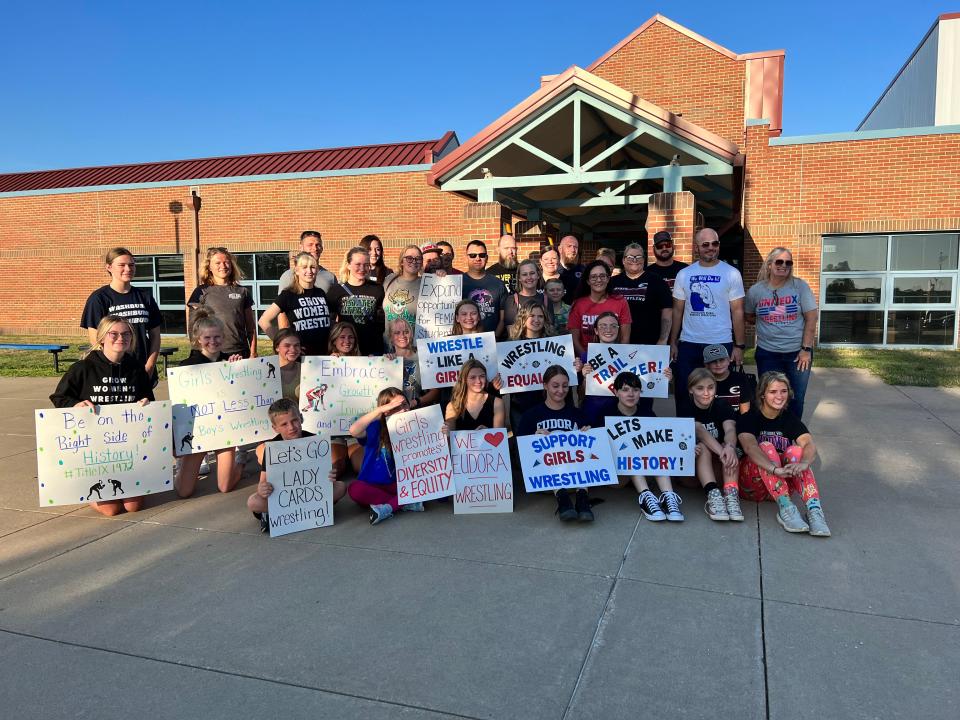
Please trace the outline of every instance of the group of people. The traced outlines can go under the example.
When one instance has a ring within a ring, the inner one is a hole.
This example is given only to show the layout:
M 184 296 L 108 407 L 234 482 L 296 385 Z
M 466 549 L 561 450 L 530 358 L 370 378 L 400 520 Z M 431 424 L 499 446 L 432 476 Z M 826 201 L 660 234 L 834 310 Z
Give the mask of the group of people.
M 695 235 L 698 260 L 689 265 L 675 259 L 672 236 L 664 230 L 653 236 L 654 261 L 647 265 L 644 246 L 633 242 L 624 248 L 621 269 L 615 266 L 616 254 L 603 248 L 592 262 L 581 264 L 578 238 L 569 234 L 529 259 L 518 260 L 516 239 L 506 234 L 497 242 L 498 261 L 490 267 L 487 245 L 477 239 L 466 244 L 466 272 L 453 268 L 454 248 L 448 243 L 403 246 L 396 257 L 397 271 L 386 266 L 383 242 L 371 234 L 346 253 L 338 275 L 320 265 L 323 243 L 320 232 L 304 231 L 290 270 L 281 277 L 278 296 L 256 321 L 251 297 L 232 254 L 224 247 L 209 248 L 202 262 L 199 285 L 188 301 L 188 326 L 194 349 L 183 364 L 230 361 L 257 356 L 257 329 L 269 336 L 278 359 L 283 398 L 268 410 L 278 440 L 302 436 L 299 365 L 304 355 L 400 357 L 404 365 L 402 388 L 384 388 L 373 411 L 355 421 L 347 436 L 332 438 L 334 500 L 346 494 L 369 509 L 376 524 L 398 512 L 396 476 L 385 419 L 391 414 L 439 402 L 449 431 L 504 427 L 517 436 L 602 426 L 607 416 L 653 416 L 653 403 L 639 377 L 625 371 L 616 376 L 613 397 L 599 398 L 571 392 L 568 371 L 556 365 L 543 372 L 544 390 L 500 395 L 500 377 L 489 377 L 483 364 L 472 360 L 463 365 L 453 389 L 423 390 L 414 338 L 420 282 L 425 273 L 462 274 L 463 299 L 456 305 L 451 335 L 493 331 L 499 340 L 529 339 L 570 333 L 576 353 L 575 372 L 587 374 L 586 356 L 589 343 L 669 344 L 678 416 L 693 417 L 697 425 L 696 476 L 706 494 L 705 513 L 714 520 L 743 520 L 740 498 L 777 501 L 779 521 L 787 531 L 829 536 L 810 465 L 817 452 L 810 433 L 801 420 L 818 310 L 808 284 L 794 276 L 791 251 L 777 247 L 764 259 L 757 282 L 745 292 L 740 272 L 719 259 L 720 241 L 715 231 L 705 227 Z M 57 407 L 152 401 L 160 339 L 160 313 L 150 293 L 132 286 L 136 259 L 127 249 L 115 248 L 105 256 L 110 283 L 90 294 L 81 321 L 90 334 L 91 352 L 67 371 L 51 399 Z M 621 478 L 637 490 L 642 513 L 650 521 L 682 521 L 681 501 L 668 476 Z M 563 520 L 592 521 L 591 501 L 586 491 L 556 492 L 557 514 Z M 203 460 L 203 453 L 180 458 L 174 487 L 183 498 L 193 494 Z M 747 322 L 756 323 L 758 381 L 755 394 L 741 371 Z M 223 493 L 236 487 L 241 468 L 233 448 L 217 452 L 217 483 Z M 264 472 L 247 505 L 267 529 L 266 500 L 272 490 Z M 105 515 L 139 509 L 140 498 L 94 503 Z M 789 497 L 799 493 L 805 507 L 805 519 Z M 262 447 L 255 453 L 263 471 Z M 418 503 L 401 509 L 422 510 Z

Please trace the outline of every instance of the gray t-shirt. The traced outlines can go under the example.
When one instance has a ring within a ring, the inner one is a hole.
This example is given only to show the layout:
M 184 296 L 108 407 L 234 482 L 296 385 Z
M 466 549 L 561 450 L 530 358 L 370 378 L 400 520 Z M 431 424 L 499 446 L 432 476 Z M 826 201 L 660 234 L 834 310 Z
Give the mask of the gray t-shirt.
M 322 289 L 325 293 L 328 292 L 331 286 L 337 283 L 336 278 L 333 273 L 321 266 L 315 280 L 315 287 Z M 293 268 L 285 271 L 280 277 L 279 282 L 278 294 L 292 287 L 294 276 Z
M 808 284 L 799 278 L 792 278 L 783 286 L 774 290 L 765 283 L 758 283 L 752 286 L 747 293 L 745 301 L 745 313 L 756 314 L 757 345 L 767 351 L 787 353 L 799 351 L 802 344 L 804 322 L 803 313 L 817 308 L 816 300 Z
M 254 305 L 249 289 L 241 285 L 203 285 L 196 288 L 189 298 L 188 303 L 204 307 L 224 323 L 224 336 L 221 350 L 228 355 L 239 353 L 247 357 L 250 352 L 250 341 L 246 324 L 246 311 Z
M 385 292 L 383 304 L 386 325 L 388 329 L 390 321 L 400 318 L 407 320 L 412 330 L 415 328 L 416 311 L 421 281 L 419 277 L 412 280 L 407 280 L 394 273 L 384 279 L 383 285 Z
M 500 313 L 508 293 L 507 288 L 501 280 L 487 272 L 482 279 L 476 280 L 467 274 L 463 275 L 462 295 L 463 299 L 469 299 L 476 303 L 479 309 L 481 332 L 495 332 L 500 318 Z

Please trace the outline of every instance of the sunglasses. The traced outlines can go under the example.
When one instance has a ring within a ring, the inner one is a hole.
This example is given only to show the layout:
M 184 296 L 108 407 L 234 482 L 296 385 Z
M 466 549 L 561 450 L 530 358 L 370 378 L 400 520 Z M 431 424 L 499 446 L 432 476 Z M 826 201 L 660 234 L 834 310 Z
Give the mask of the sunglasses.
M 642 255 L 624 255 L 623 260 L 629 262 L 640 262 L 644 259 Z
M 794 261 L 792 260 L 777 259 L 773 261 L 774 265 L 778 267 L 786 266 L 787 267 L 793 267 Z
M 707 243 L 702 243 L 701 242 L 700 247 L 704 248 L 713 247 L 719 247 L 721 242 L 717 241 L 712 241 Z
M 664 241 L 656 243 L 655 243 L 654 247 L 657 248 L 670 247 L 674 246 L 673 245 L 672 241 Z
M 482 258 L 485 259 L 489 256 L 488 255 L 487 253 L 467 253 L 467 256 L 472 259 Z

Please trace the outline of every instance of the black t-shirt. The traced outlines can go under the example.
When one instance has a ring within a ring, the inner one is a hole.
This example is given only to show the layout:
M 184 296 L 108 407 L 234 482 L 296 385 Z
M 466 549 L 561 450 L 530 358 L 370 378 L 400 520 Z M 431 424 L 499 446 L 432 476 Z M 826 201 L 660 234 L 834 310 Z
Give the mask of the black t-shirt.
M 711 403 L 710 407 L 703 409 L 696 407 L 694 403 L 688 403 L 687 414 L 697 422 L 703 424 L 706 430 L 717 440 L 722 443 L 724 439 L 723 423 L 728 420 L 737 421 L 737 415 L 728 404 L 717 398 Z
M 303 353 L 307 355 L 328 355 L 328 341 L 332 323 L 330 306 L 326 293 L 321 289 L 314 287 L 303 291 L 299 294 L 291 290 L 282 291 L 275 302 L 288 319 L 293 330 L 300 336 Z
M 517 288 L 517 270 L 516 266 L 511 270 L 506 268 L 499 262 L 486 268 L 487 273 L 493 275 L 503 282 L 504 284 L 511 293 L 516 292 Z
M 331 287 L 327 294 L 331 308 L 339 321 L 350 321 L 357 327 L 359 349 L 362 355 L 383 355 L 384 316 L 383 305 L 385 292 L 382 286 L 368 280 L 362 286 L 353 286 L 346 283 L 340 283 Z
M 463 274 L 462 287 L 462 299 L 470 299 L 477 305 L 480 317 L 480 328 L 477 332 L 495 332 L 500 319 L 500 315 L 508 295 L 506 287 L 503 282 L 486 271 L 481 279 L 476 279 L 467 274 Z
M 655 275 L 664 280 L 672 292 L 676 277 L 681 269 L 687 267 L 687 263 L 675 260 L 668 266 L 664 267 L 653 263 L 647 266 L 646 271 Z
M 726 379 L 716 381 L 716 397 L 733 409 L 736 414 L 740 414 L 740 404 L 745 403 L 751 403 L 754 390 L 752 381 L 744 372 L 730 370 Z
M 515 322 L 521 306 L 539 306 L 544 309 L 546 315 L 546 308 L 544 302 L 544 294 L 540 291 L 534 296 L 523 296 L 518 293 L 513 293 L 507 296 L 503 304 L 504 318 L 504 335 L 506 336 Z
M 564 286 L 565 292 L 563 300 L 567 303 L 572 305 L 574 293 L 578 285 L 585 266 L 578 264 L 567 268 L 560 264 L 559 269 L 560 279 Z
M 611 292 L 622 296 L 628 301 L 632 319 L 630 343 L 649 345 L 656 344 L 660 337 L 661 323 L 661 314 L 664 309 L 672 308 L 672 298 L 670 289 L 662 278 L 646 270 L 638 277 L 632 279 L 623 274 L 612 277 L 610 287 Z
M 186 358 L 179 363 L 180 367 L 190 366 L 202 364 L 206 364 L 216 362 L 221 362 L 229 360 L 230 354 L 223 352 L 221 352 L 217 360 L 212 360 L 203 354 L 201 350 L 193 348 L 187 358 Z
M 794 445 L 799 437 L 810 432 L 802 421 L 788 411 L 783 412 L 777 417 L 772 419 L 765 417 L 758 409 L 754 408 L 749 412 L 738 417 L 738 434 L 749 434 L 754 436 L 758 444 L 765 441 L 772 443 L 778 452 L 784 452 L 789 446 Z
M 258 460 L 259 472 L 266 472 L 266 454 L 264 449 L 262 461 Z M 306 431 L 301 431 L 301 438 L 312 437 L 316 434 Z M 279 433 L 266 442 L 280 441 L 284 438 Z
M 136 337 L 136 357 L 143 366 L 149 353 L 149 331 L 160 326 L 162 322 L 162 317 L 158 306 L 149 290 L 133 287 L 125 294 L 118 292 L 106 284 L 92 293 L 87 299 L 81 321 L 81 327 L 87 329 L 91 328 L 95 329 L 102 318 L 108 315 L 115 315 L 124 319 L 130 326 Z
M 521 436 L 536 434 L 537 430 L 558 431 L 568 432 L 577 430 L 582 425 L 579 410 L 568 403 L 559 411 L 547 407 L 545 403 L 541 403 L 523 414 L 519 424 L 519 428 L 515 434 Z

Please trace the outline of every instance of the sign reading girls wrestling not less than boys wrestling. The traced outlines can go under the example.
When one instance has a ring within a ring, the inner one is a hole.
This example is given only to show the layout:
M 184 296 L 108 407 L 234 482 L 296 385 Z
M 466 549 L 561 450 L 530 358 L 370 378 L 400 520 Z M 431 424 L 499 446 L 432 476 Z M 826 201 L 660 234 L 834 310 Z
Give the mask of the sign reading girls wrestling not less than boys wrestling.
M 274 488 L 268 499 L 268 512 L 271 538 L 313 528 L 333 525 L 333 486 L 329 478 L 331 463 L 330 443 L 327 437 L 318 435 L 290 441 L 270 441 L 263 446 L 267 480 Z
M 599 428 L 586 431 L 558 432 L 542 435 L 520 436 L 517 441 L 527 492 L 550 491 L 561 489 L 577 489 L 592 486 L 617 484 L 618 480 L 605 431 Z
M 578 385 L 578 375 L 574 367 L 575 354 L 571 335 L 567 334 L 560 336 L 502 342 L 497 344 L 498 358 L 498 371 L 501 376 L 502 384 L 501 394 L 543 389 L 542 377 L 545 370 L 552 365 L 559 365 L 568 371 L 570 385 Z
M 693 418 L 606 417 L 605 433 L 616 461 L 617 472 L 621 475 L 648 475 L 691 476 L 695 474 L 695 424 Z
M 483 363 L 487 370 L 488 380 L 492 380 L 497 372 L 497 345 L 494 332 L 481 333 L 436 339 L 417 339 L 417 346 L 421 377 L 422 389 L 429 389 L 453 386 L 464 363 L 473 357 Z
M 617 374 L 624 372 L 632 372 L 639 376 L 644 385 L 642 395 L 647 397 L 664 398 L 668 397 L 669 381 L 663 374 L 665 369 L 669 368 L 669 345 L 644 345 L 588 343 L 587 363 L 592 372 L 586 377 L 585 384 L 586 394 L 600 396 L 614 395 L 613 382 Z
M 173 461 L 170 450 L 172 421 L 170 402 L 158 401 L 142 406 L 136 403 L 62 409 L 35 410 L 39 503 L 43 506 L 126 499 L 172 489 Z
M 396 468 L 398 501 L 402 505 L 454 495 L 454 486 L 452 480 L 451 459 L 447 440 L 441 429 L 444 424 L 439 405 L 432 405 L 427 407 L 392 415 L 386 419 Z
M 508 513 L 513 511 L 513 483 L 506 428 L 468 431 L 458 431 L 450 433 L 450 449 L 455 489 L 454 514 Z
M 462 298 L 462 275 L 448 275 L 441 277 L 431 273 L 422 275 L 416 313 L 416 338 L 431 338 L 448 337 L 453 324 L 455 306 Z
M 349 428 L 358 418 L 376 407 L 377 395 L 387 387 L 401 388 L 403 383 L 403 366 L 401 357 L 390 360 L 384 357 L 358 357 L 306 356 L 302 362 L 300 389 L 300 407 L 303 414 L 303 428 L 313 432 L 323 432 L 331 436 L 349 435 Z
M 281 397 L 281 387 L 278 357 L 271 356 L 252 359 L 169 368 L 167 372 L 170 400 L 173 405 L 173 451 L 178 456 L 238 446 L 263 440 L 272 435 L 267 409 L 275 401 Z

